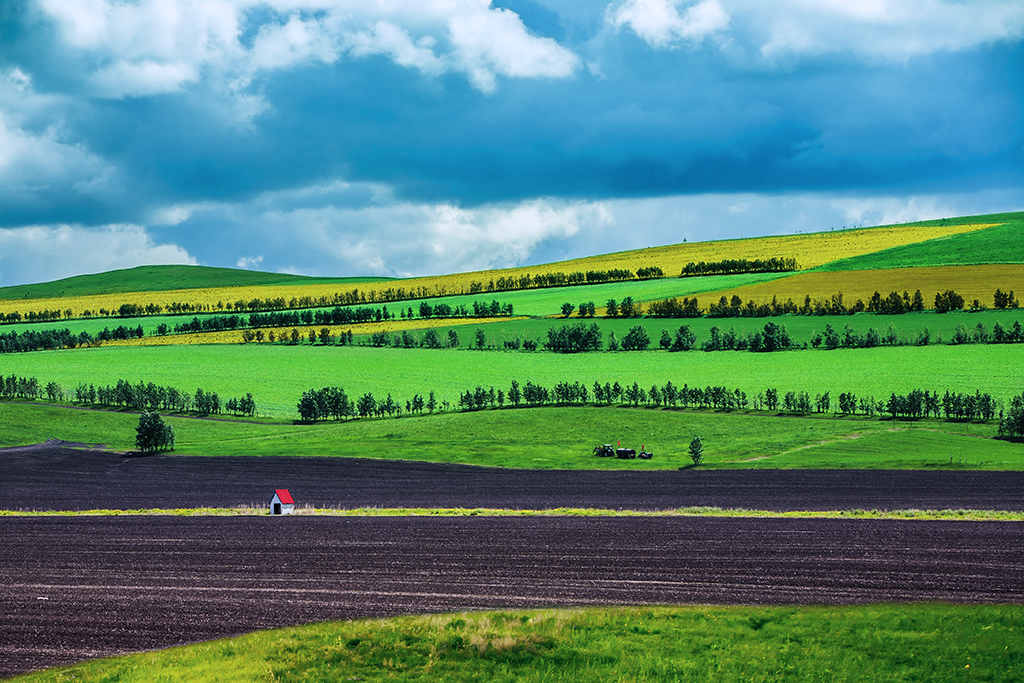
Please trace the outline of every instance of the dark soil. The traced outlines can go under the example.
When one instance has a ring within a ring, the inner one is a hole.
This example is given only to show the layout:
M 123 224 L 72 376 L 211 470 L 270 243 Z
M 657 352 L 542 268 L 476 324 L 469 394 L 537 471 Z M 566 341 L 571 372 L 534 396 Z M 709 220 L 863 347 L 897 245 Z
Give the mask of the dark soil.
M 555 471 L 510 470 L 458 465 L 338 458 L 260 457 L 198 457 L 176 456 L 128 457 L 99 450 L 74 449 L 56 443 L 0 451 L 0 509 L 66 510 L 104 508 L 212 507 L 266 503 L 276 488 L 289 488 L 299 505 L 326 507 L 484 507 L 538 509 L 558 507 L 591 507 L 620 509 L 664 509 L 687 506 L 712 506 L 775 510 L 872 508 L 883 509 L 937 509 L 960 508 L 1024 510 L 1024 472 L 956 471 L 816 470 Z
M 189 642 L 260 629 L 331 619 L 492 608 L 672 603 L 830 604 L 884 601 L 1024 602 L 1024 524 L 1002 523 L 680 518 L 416 518 L 243 517 L 231 518 L 122 517 L 118 518 L 9 518 L 2 521 L 0 539 L 0 675 L 95 657 Z

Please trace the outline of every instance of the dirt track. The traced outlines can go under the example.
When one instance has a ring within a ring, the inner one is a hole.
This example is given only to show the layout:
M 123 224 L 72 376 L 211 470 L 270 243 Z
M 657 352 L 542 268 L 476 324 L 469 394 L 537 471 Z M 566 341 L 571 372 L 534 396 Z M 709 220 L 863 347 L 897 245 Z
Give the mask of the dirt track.
M 300 504 L 337 507 L 435 507 L 439 506 L 527 508 L 578 507 L 657 509 L 700 505 L 778 510 L 864 508 L 963 508 L 1024 510 L 1024 472 L 825 470 L 555 471 L 507 470 L 443 464 L 334 458 L 259 457 L 180 457 L 127 458 L 114 454 L 49 446 L 0 450 L 0 507 L 11 509 L 62 509 L 227 506 L 265 503 L 274 488 L 289 487 Z
M 206 639 L 255 629 L 336 618 L 481 608 L 664 603 L 850 603 L 885 600 L 942 600 L 962 602 L 1024 602 L 1024 524 L 823 520 L 637 518 L 134 518 L 10 518 L 2 521 L 0 585 L 0 673 L 7 674 L 104 655 Z

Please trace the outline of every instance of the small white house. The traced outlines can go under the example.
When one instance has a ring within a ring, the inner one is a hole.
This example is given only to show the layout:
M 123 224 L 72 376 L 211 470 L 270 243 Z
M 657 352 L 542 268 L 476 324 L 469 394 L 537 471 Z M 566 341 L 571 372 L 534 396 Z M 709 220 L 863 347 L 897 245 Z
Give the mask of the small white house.
M 294 501 L 288 489 L 276 489 L 270 503 L 269 511 L 270 515 L 281 515 L 292 514 L 294 511 Z

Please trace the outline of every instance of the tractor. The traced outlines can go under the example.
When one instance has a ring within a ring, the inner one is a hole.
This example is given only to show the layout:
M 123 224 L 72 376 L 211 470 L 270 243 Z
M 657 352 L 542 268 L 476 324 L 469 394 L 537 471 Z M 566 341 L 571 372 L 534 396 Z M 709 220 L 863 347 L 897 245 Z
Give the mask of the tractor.
M 593 455 L 600 457 L 611 457 L 615 455 L 615 452 L 613 448 L 610 444 L 603 444 L 595 447 L 593 451 Z

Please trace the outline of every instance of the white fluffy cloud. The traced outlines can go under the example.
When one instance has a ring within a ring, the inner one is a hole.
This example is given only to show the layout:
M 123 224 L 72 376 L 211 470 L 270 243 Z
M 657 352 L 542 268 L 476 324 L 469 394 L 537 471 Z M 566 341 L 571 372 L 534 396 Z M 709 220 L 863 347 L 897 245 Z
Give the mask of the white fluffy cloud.
M 934 52 L 964 49 L 990 42 L 1017 39 L 1024 35 L 1024 4 L 1016 0 L 855 0 L 697 0 L 623 0 L 609 7 L 607 22 L 614 28 L 631 30 L 655 48 L 666 48 L 714 34 L 729 38 L 729 46 L 740 45 L 767 59 L 831 53 L 847 53 L 885 59 L 901 59 Z
M 91 79 L 97 97 L 144 96 L 177 91 L 207 74 L 225 85 L 247 83 L 257 73 L 313 62 L 333 63 L 341 59 L 382 55 L 403 66 L 432 76 L 448 72 L 464 73 L 479 90 L 494 91 L 499 76 L 518 78 L 563 78 L 571 75 L 581 63 L 576 55 L 553 40 L 531 34 L 514 11 L 491 7 L 490 0 L 142 0 L 132 3 L 119 0 L 36 0 L 43 11 L 57 23 L 65 44 L 88 53 L 98 66 Z M 242 40 L 243 32 L 256 28 L 251 44 Z M 249 23 L 263 20 L 257 28 Z
M 677 45 L 682 41 L 697 41 L 725 29 L 730 21 L 730 17 L 718 0 L 704 0 L 685 6 L 678 0 L 627 0 L 623 3 L 609 7 L 608 20 L 613 26 L 620 28 L 627 27 L 652 46 L 661 48 Z
M 309 206 L 279 210 L 257 198 L 248 204 L 226 205 L 199 210 L 192 219 L 194 226 L 215 224 L 231 232 L 244 226 L 250 240 L 260 244 L 265 260 L 242 255 L 235 263 L 238 267 L 264 267 L 271 270 L 322 275 L 362 274 L 407 276 L 466 271 L 528 263 L 538 248 L 570 239 L 607 227 L 612 219 L 603 203 L 539 199 L 512 204 L 465 208 L 444 203 L 434 204 L 387 201 L 345 206 L 322 204 L 311 194 Z
M 173 244 L 157 244 L 141 225 L 110 225 L 97 230 L 78 226 L 62 225 L 57 226 L 33 226 L 0 230 L 0 282 L 7 284 L 39 282 L 75 275 L 150 264 L 195 264 L 196 260 L 181 247 Z

